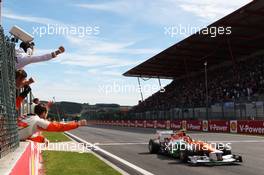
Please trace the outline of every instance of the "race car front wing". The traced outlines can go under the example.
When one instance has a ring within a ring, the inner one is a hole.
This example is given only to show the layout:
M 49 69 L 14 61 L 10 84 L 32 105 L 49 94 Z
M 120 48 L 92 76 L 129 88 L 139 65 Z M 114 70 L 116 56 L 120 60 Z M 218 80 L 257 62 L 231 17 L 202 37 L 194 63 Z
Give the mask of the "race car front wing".
M 222 158 L 215 158 L 217 159 L 207 156 L 191 156 L 187 157 L 189 158 L 188 164 L 189 163 L 193 165 L 224 165 L 237 163 L 241 163 L 242 161 L 242 156 L 236 155 L 235 155 L 229 154 L 231 155 L 225 155 L 220 157 Z

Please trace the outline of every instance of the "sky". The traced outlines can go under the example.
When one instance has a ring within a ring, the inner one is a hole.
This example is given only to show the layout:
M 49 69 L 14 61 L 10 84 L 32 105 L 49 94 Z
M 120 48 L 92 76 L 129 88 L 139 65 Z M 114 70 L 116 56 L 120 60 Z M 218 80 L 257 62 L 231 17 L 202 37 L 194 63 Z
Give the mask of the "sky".
M 135 105 L 141 97 L 139 92 L 137 79 L 132 77 L 123 77 L 123 73 L 185 38 L 193 33 L 197 30 L 208 25 L 216 20 L 221 18 L 244 5 L 250 2 L 250 0 L 149 0 L 58 0 L 8 0 L 4 0 L 3 4 L 2 21 L 3 27 L 7 35 L 11 27 L 16 25 L 23 29 L 34 36 L 34 41 L 36 46 L 35 55 L 49 53 L 62 45 L 66 48 L 66 52 L 52 61 L 28 65 L 25 69 L 28 73 L 29 77 L 33 77 L 35 82 L 32 86 L 33 95 L 43 100 L 52 100 L 54 96 L 57 101 L 68 101 L 93 104 L 98 103 L 117 103 L 123 105 Z M 156 92 L 160 87 L 157 79 L 141 80 L 144 99 Z M 162 87 L 166 85 L 172 80 L 161 80 Z

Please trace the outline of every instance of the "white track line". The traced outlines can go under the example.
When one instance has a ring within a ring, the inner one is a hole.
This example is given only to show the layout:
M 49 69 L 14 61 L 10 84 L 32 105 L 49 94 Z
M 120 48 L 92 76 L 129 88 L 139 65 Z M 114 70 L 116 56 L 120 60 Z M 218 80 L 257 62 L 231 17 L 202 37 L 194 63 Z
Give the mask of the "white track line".
M 117 142 L 116 143 L 112 142 L 113 143 L 95 143 L 92 145 L 101 146 L 116 146 L 131 145 L 146 145 L 149 143 L 145 142 L 133 143 Z M 207 141 L 205 142 L 212 143 L 264 143 L 264 140 L 234 140 L 226 141 L 222 141 L 216 140 L 218 141 Z
M 130 145 L 146 145 L 149 143 L 145 142 L 134 143 L 132 142 L 133 143 L 118 142 L 114 143 L 115 142 L 111 143 L 94 143 L 94 145 L 99 146 L 115 146 Z M 264 143 L 264 140 L 236 140 L 224 141 L 220 141 L 216 140 L 218 141 L 208 141 L 206 142 L 215 143 L 213 142 L 220 143 L 218 142 L 223 143 Z
M 135 170 L 145 175 L 154 175 L 154 174 L 143 169 L 123 159 L 105 150 L 104 150 L 97 146 L 94 146 L 94 150 L 95 149 L 114 159 L 118 161 Z M 68 134 L 74 138 L 75 138 L 80 141 L 88 145 L 93 145 L 93 144 L 86 141 L 68 132 L 65 132 Z
M 94 143 L 94 145 L 103 146 L 117 146 L 121 145 L 119 146 L 126 145 L 147 145 L 148 143 L 147 142 L 133 143 L 134 142 L 130 143 L 126 143 L 118 142 L 116 143 Z
M 237 140 L 232 140 L 228 141 L 206 141 L 211 143 L 212 142 L 216 142 L 219 143 L 217 142 L 226 143 L 264 143 L 264 140 L 239 140 L 241 141 Z

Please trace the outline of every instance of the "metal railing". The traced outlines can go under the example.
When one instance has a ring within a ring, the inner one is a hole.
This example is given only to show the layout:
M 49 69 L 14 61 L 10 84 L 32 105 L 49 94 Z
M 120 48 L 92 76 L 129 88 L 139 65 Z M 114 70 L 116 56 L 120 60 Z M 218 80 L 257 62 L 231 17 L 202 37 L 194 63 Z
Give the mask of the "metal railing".
M 0 158 L 4 156 L 15 149 L 19 146 L 18 132 L 17 125 L 17 115 L 15 107 L 15 100 L 16 96 L 15 87 L 15 44 L 8 41 L 4 34 L 3 30 L 0 26 Z

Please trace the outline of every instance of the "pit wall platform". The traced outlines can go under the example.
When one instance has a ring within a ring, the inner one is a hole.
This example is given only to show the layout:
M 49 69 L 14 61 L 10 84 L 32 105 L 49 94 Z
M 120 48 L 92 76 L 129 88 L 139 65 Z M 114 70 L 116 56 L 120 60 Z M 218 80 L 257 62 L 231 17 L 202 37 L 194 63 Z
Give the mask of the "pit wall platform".
M 264 120 L 88 120 L 89 125 L 90 124 L 103 125 L 115 126 L 143 128 L 169 129 L 177 130 L 182 129 L 184 129 L 190 131 L 216 132 L 223 133 L 232 133 L 245 134 L 260 135 L 264 135 Z
M 30 141 L 28 142 L 20 142 L 20 144 L 18 148 L 13 152 L 11 152 L 7 155 L 4 158 L 0 159 L 0 174 L 3 175 L 39 175 L 43 174 L 41 171 L 41 152 L 36 143 Z

